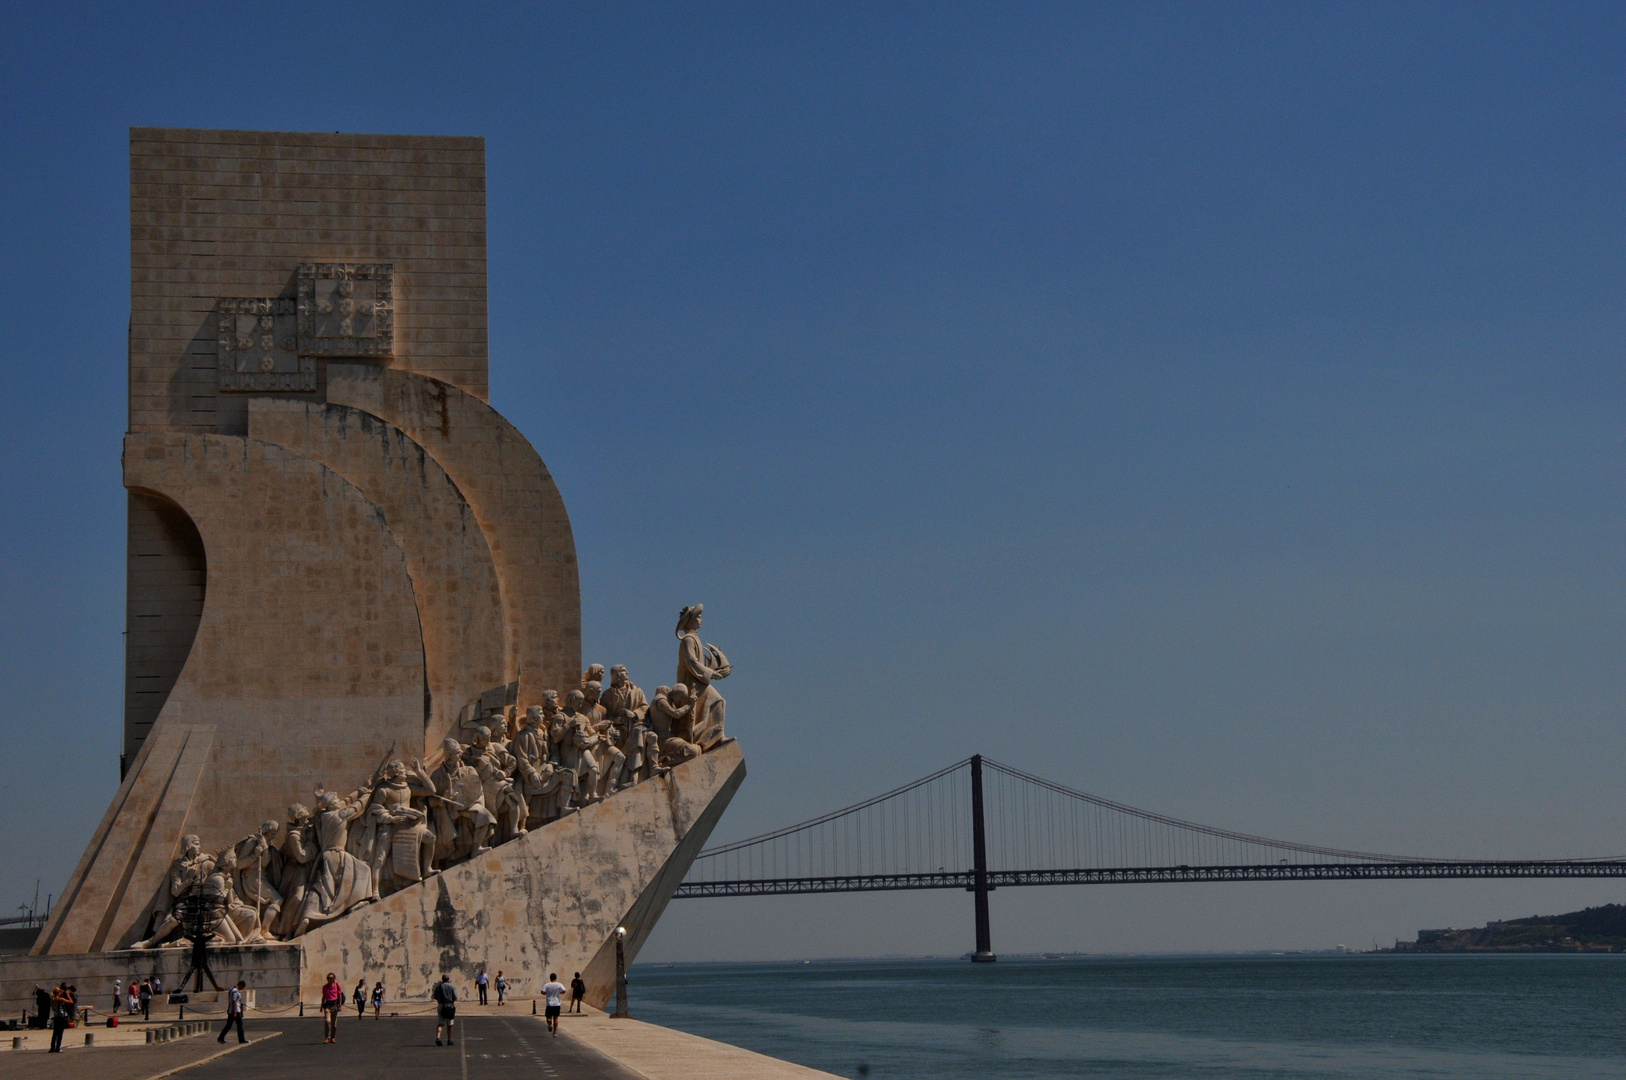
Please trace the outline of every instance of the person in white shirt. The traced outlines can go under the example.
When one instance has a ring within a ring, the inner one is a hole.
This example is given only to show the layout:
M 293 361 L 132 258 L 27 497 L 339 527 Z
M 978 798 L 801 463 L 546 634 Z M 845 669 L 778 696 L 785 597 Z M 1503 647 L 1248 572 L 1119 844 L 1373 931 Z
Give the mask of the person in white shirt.
M 558 982 L 557 974 L 550 972 L 549 980 L 542 989 L 545 996 L 545 1018 L 548 1026 L 553 1035 L 557 1037 L 559 1019 L 562 1009 L 563 996 L 567 989 L 564 985 Z
M 227 1034 L 235 1023 L 239 1043 L 247 1042 L 243 1025 L 245 981 L 240 980 L 228 993 L 225 1023 L 218 1036 L 218 1042 L 225 1044 Z

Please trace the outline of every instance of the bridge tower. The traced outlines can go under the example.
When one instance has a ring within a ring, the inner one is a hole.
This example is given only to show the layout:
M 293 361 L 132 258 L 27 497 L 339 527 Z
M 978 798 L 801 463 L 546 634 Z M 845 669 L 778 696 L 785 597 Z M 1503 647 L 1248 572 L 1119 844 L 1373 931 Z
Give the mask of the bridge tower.
M 983 796 L 983 760 L 981 754 L 971 757 L 971 798 L 973 837 L 973 881 L 968 890 L 974 893 L 975 923 L 975 950 L 972 955 L 973 962 L 994 962 L 996 957 L 991 948 L 991 939 L 988 897 L 989 892 Z

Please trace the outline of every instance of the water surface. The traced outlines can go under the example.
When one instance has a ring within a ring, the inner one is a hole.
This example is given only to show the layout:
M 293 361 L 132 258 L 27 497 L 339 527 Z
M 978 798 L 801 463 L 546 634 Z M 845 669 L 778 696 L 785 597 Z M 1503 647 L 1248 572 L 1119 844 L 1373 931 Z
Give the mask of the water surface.
M 1309 956 L 1006 959 L 985 966 L 950 960 L 850 961 L 751 965 L 637 965 L 630 980 L 634 1016 L 846 1076 L 930 1080 L 1045 1077 L 1200 1078 L 1339 1078 L 1626 1078 L 1626 956 Z

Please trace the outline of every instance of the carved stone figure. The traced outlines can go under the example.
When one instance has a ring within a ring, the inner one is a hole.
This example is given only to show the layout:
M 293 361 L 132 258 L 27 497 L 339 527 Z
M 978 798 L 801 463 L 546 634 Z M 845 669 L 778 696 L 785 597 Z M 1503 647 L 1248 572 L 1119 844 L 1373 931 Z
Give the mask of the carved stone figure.
M 663 766 L 668 766 L 700 755 L 703 751 L 690 737 L 692 733 L 693 706 L 686 687 L 681 683 L 674 687 L 659 686 L 647 714 L 648 722 L 661 747 Z
M 407 777 L 407 768 L 399 759 L 390 759 L 371 788 L 365 811 L 348 849 L 368 864 L 372 887 L 369 899 L 378 900 L 382 894 L 421 879 L 425 873 L 425 862 L 433 857 L 434 838 L 427 827 L 425 811 L 411 806 L 413 791 Z
M 620 779 L 623 786 L 637 783 L 651 775 L 658 762 L 647 752 L 656 742 L 645 722 L 648 703 L 643 691 L 630 681 L 626 665 L 616 664 L 611 669 L 611 683 L 600 698 L 608 718 L 618 731 L 622 762 Z
M 600 699 L 608 715 L 614 718 L 623 713 L 642 717 L 647 708 L 648 702 L 644 692 L 630 680 L 628 670 L 625 665 L 617 664 L 610 669 L 611 680 L 610 685 L 603 693 Z
M 605 669 L 603 664 L 594 663 L 590 665 L 583 674 L 579 688 L 585 692 L 586 687 L 589 682 L 597 682 L 602 685 L 604 679 Z
M 311 927 L 340 917 L 373 896 L 370 866 L 346 850 L 349 822 L 363 814 L 365 807 L 358 794 L 350 798 L 342 798 L 335 792 L 321 791 L 318 795 L 318 804 L 314 822 L 315 834 L 320 847 L 320 854 L 312 867 L 294 936 L 302 935 Z
M 272 925 L 275 936 L 283 938 L 292 937 L 298 929 L 307 889 L 321 849 L 311 811 L 302 804 L 294 803 L 288 807 L 288 822 L 281 847 L 281 872 L 277 883 L 284 900 L 279 922 Z
M 560 743 L 561 765 L 574 776 L 577 806 L 598 801 L 601 767 L 594 752 L 600 740 L 591 720 L 582 710 L 586 698 L 580 690 L 572 690 L 567 696 L 561 718 L 564 724 L 564 737 Z
M 690 694 L 694 699 L 693 740 L 705 750 L 724 740 L 725 701 L 713 684 L 731 674 L 731 666 L 720 650 L 701 641 L 699 634 L 703 619 L 703 605 L 698 604 L 681 609 L 675 632 L 679 640 L 677 681 L 687 686 Z
M 215 925 L 215 936 L 225 943 L 232 944 L 254 943 L 263 940 L 259 913 L 254 906 L 246 902 L 236 891 L 235 880 L 241 870 L 234 845 L 226 848 L 217 855 L 212 869 L 202 884 L 202 892 L 223 915 Z
M 274 930 L 285 900 L 278 886 L 281 876 L 283 856 L 273 840 L 282 827 L 276 820 L 268 820 L 262 823 L 258 832 L 238 842 L 233 849 L 233 860 L 236 868 L 233 880 L 235 894 L 246 904 L 254 907 L 259 931 L 263 937 L 275 938 Z
M 574 776 L 552 760 L 547 732 L 544 726 L 542 706 L 533 706 L 527 709 L 524 722 L 511 747 L 516 760 L 515 780 L 527 805 L 526 828 L 532 828 L 561 816 L 569 799 L 574 793 Z
M 582 692 L 583 700 L 580 710 L 588 719 L 598 739 L 593 752 L 600 769 L 597 797 L 602 798 L 620 787 L 626 768 L 626 755 L 619 745 L 623 734 L 622 729 L 609 718 L 607 710 L 601 699 L 601 687 L 597 681 L 589 681 Z
M 151 948 L 162 943 L 182 926 L 174 912 L 179 900 L 201 887 L 204 880 L 213 869 L 213 859 L 201 853 L 201 841 L 197 835 L 189 834 L 182 837 L 182 850 L 180 856 L 173 861 L 166 877 L 168 907 L 156 917 L 152 931 L 147 938 L 130 946 L 139 949 Z
M 479 773 L 483 791 L 483 803 L 495 820 L 492 839 L 500 843 L 526 832 L 527 805 L 514 783 L 513 776 L 517 763 L 503 742 L 496 741 L 481 731 L 465 755 L 466 761 Z

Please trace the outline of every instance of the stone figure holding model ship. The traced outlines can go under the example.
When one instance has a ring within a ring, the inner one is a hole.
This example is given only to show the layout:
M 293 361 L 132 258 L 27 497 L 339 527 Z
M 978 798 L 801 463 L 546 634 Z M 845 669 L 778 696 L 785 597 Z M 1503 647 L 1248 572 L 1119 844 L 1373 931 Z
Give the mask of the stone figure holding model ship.
M 693 727 L 694 741 L 707 751 L 724 740 L 724 720 L 726 703 L 712 683 L 729 677 L 732 668 L 725 655 L 716 647 L 702 643 L 698 633 L 702 625 L 703 605 L 697 604 L 681 609 L 675 632 L 679 640 L 677 681 L 687 686 L 693 700 Z

